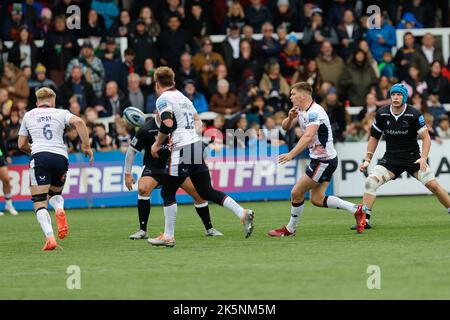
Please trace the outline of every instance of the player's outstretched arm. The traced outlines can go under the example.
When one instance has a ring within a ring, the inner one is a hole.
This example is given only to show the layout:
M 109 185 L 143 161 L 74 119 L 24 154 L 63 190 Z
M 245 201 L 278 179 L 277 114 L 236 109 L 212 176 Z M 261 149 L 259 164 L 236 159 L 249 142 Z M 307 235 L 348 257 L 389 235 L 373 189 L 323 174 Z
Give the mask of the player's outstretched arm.
M 420 164 L 420 170 L 425 171 L 427 167 L 427 161 L 429 154 L 431 146 L 431 138 L 429 134 L 428 130 L 424 130 L 419 133 L 419 135 L 422 140 L 422 147 L 421 158 L 415 162 Z
M 131 172 L 132 170 L 132 166 L 134 162 L 137 151 L 133 148 L 129 146 L 126 153 L 125 162 L 125 184 L 128 190 L 131 191 L 133 190 L 133 186 L 135 182 Z
M 72 116 L 70 119 L 69 124 L 75 126 L 76 129 L 80 137 L 82 144 L 81 148 L 85 156 L 88 156 L 89 158 L 90 165 L 92 165 L 94 160 L 93 152 L 90 146 L 90 143 L 88 130 L 85 123 L 82 119 L 77 116 Z
M 26 136 L 19 135 L 18 138 L 18 146 L 21 151 L 29 155 L 31 154 L 31 147 L 29 143 L 29 138 L 30 137 Z
M 371 161 L 378 145 L 379 141 L 380 140 L 373 136 L 370 136 L 367 147 L 365 156 L 364 161 L 361 165 L 359 169 L 361 172 L 365 172 Z
M 283 154 L 279 156 L 278 161 L 280 164 L 284 164 L 288 162 L 294 158 L 299 154 L 312 143 L 313 139 L 317 132 L 318 131 L 319 125 L 313 124 L 315 125 L 308 125 L 304 133 L 296 145 L 289 153 Z

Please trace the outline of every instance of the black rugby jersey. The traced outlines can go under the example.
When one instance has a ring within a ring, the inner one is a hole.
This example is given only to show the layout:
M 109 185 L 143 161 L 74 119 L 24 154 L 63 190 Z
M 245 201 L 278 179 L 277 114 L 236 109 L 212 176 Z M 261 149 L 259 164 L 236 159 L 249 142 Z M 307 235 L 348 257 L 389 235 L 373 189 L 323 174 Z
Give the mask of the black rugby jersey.
M 167 163 L 171 152 L 168 143 L 168 138 L 164 141 L 158 154 L 160 158 L 153 158 L 151 154 L 151 147 L 154 143 L 158 134 L 159 130 L 154 119 L 151 119 L 142 126 L 138 131 L 136 135 L 129 146 L 139 152 L 143 150 L 145 151 L 143 161 L 143 165 L 150 169 L 154 173 L 161 174 L 167 172 Z
M 402 113 L 398 115 L 394 115 L 390 105 L 381 108 L 377 110 L 376 117 L 371 129 L 371 136 L 379 140 L 383 133 L 386 141 L 386 151 L 383 158 L 393 163 L 408 163 L 413 162 L 420 158 L 420 148 L 417 140 L 418 134 L 427 129 L 423 115 L 413 107 L 408 105 Z

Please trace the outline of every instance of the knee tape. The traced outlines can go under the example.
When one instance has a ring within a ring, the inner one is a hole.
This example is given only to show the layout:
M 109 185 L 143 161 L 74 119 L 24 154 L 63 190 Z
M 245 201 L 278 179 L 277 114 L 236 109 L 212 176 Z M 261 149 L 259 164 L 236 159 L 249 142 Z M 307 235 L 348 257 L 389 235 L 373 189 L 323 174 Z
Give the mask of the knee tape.
M 424 185 L 425 185 L 429 182 L 435 179 L 435 175 L 434 174 L 430 169 L 428 165 L 426 171 L 419 170 L 418 173 L 417 180 L 418 180 Z
M 378 165 L 376 165 L 370 174 L 367 178 L 365 184 L 365 193 L 373 195 L 376 195 L 376 192 L 379 187 L 390 180 L 391 180 L 391 178 L 389 172 L 385 167 Z
M 44 193 L 40 194 L 34 195 L 32 196 L 32 200 L 34 203 L 38 202 L 47 201 L 47 193 Z
M 62 194 L 62 190 L 58 192 L 56 191 L 49 190 L 49 193 L 48 194 L 50 198 L 56 195 L 60 195 Z

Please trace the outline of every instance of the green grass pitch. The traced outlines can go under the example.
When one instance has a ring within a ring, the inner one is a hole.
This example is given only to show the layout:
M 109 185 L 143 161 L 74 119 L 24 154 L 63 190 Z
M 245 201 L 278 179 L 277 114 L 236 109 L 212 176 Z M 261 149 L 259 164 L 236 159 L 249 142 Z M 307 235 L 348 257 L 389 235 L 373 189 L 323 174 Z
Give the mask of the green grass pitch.
M 0 216 L 0 299 L 450 299 L 450 217 L 442 206 L 431 196 L 412 197 L 387 197 L 378 199 L 374 212 L 374 228 L 360 235 L 348 229 L 355 221 L 349 213 L 339 210 L 314 208 L 308 201 L 296 237 L 270 238 L 266 235 L 267 230 L 286 224 L 289 218 L 289 202 L 258 202 L 245 205 L 255 210 L 255 229 L 251 238 L 245 239 L 238 219 L 221 207 L 211 205 L 213 224 L 226 235 L 219 238 L 205 238 L 202 225 L 192 206 L 179 206 L 176 231 L 177 244 L 175 248 L 152 248 L 145 240 L 135 241 L 128 240 L 128 235 L 137 229 L 137 217 L 136 208 L 73 210 L 67 212 L 70 232 L 67 238 L 58 242 L 65 249 L 52 252 L 39 251 L 43 244 L 43 236 L 34 215 L 30 213 L 22 213 L 18 217 Z M 81 271 L 81 290 L 68 290 L 66 269 L 71 265 L 78 265 Z M 164 229 L 162 207 L 153 207 L 150 219 L 150 232 L 153 237 Z M 381 272 L 381 289 L 368 290 L 368 265 L 378 265 Z

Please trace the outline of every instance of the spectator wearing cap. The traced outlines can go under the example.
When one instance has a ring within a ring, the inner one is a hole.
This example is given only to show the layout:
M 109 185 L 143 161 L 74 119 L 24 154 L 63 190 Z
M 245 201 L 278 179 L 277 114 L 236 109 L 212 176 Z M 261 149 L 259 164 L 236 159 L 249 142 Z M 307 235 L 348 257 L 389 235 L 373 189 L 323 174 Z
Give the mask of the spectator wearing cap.
M 186 51 L 186 46 L 194 47 L 192 39 L 187 31 L 181 28 L 181 23 L 180 16 L 175 14 L 169 17 L 167 24 L 168 28 L 165 28 L 160 34 L 158 41 L 160 56 L 159 61 L 160 65 L 167 66 L 171 67 L 172 69 L 177 70 L 179 65 L 179 59 L 182 53 Z
M 132 24 L 130 14 L 128 10 L 124 9 L 122 9 L 119 16 L 113 23 L 109 31 L 109 34 L 114 37 L 127 37 L 132 30 Z
M 301 65 L 301 52 L 300 48 L 297 43 L 297 38 L 295 34 L 291 33 L 288 38 L 287 43 L 284 49 L 280 54 L 280 59 L 281 73 L 285 78 L 288 84 L 292 84 L 294 75 L 299 69 Z
M 273 25 L 269 22 L 265 22 L 262 27 L 262 31 L 263 37 L 258 43 L 258 55 L 260 55 L 264 62 L 264 63 L 268 62 L 271 58 L 278 59 L 282 48 L 278 40 L 275 39 L 273 34 L 274 30 Z
M 30 93 L 29 88 L 28 82 L 26 78 L 22 73 L 18 67 L 11 63 L 6 63 L 4 70 L 3 76 L 1 77 L 0 84 L 0 88 L 5 88 L 8 92 L 9 96 L 13 101 L 15 105 L 18 101 L 22 99 L 28 99 Z
M 314 8 L 312 11 L 312 19 L 311 24 L 305 27 L 304 35 L 302 40 L 305 47 L 304 52 L 307 58 L 315 58 L 319 54 L 321 46 L 324 41 L 328 41 L 333 45 L 338 45 L 338 37 L 336 32 L 333 27 L 325 24 L 323 20 L 323 13 L 322 9 L 318 8 Z
M 208 104 L 204 95 L 196 90 L 195 83 L 192 79 L 187 79 L 184 83 L 184 87 L 183 92 L 192 102 L 197 112 L 198 113 L 207 112 L 208 110 Z
M 448 79 L 442 75 L 442 67 L 441 62 L 437 61 L 433 61 L 430 66 L 430 70 L 428 74 L 424 80 L 426 81 L 429 93 L 437 94 L 440 98 L 440 102 L 445 103 L 450 103 L 450 84 Z
M 46 68 L 43 64 L 39 63 L 34 70 L 35 77 L 29 82 L 29 86 L 31 94 L 30 95 L 28 104 L 30 108 L 34 108 L 36 102 L 36 98 L 34 94 L 33 93 L 39 89 L 43 87 L 47 87 L 50 88 L 56 92 L 57 92 L 57 87 L 55 83 L 50 79 L 47 78 L 46 73 Z
M 336 29 L 339 40 L 338 50 L 341 57 L 346 60 L 350 57 L 352 53 L 357 47 L 358 42 L 362 39 L 362 30 L 358 23 L 355 22 L 353 11 L 350 9 L 346 9 L 343 13 L 342 19 L 340 23 Z
M 102 16 L 100 16 L 94 9 L 90 9 L 88 13 L 86 21 L 82 21 L 82 26 L 80 36 L 81 34 L 81 38 L 96 38 L 103 42 L 105 41 L 106 37 L 106 30 L 105 23 Z
M 67 67 L 66 72 L 66 80 L 70 77 L 72 68 L 75 66 L 81 67 L 84 76 L 87 82 L 89 82 L 92 86 L 95 94 L 97 98 L 101 98 L 103 94 L 104 82 L 105 76 L 105 72 L 102 61 L 94 55 L 93 45 L 89 41 L 85 41 L 81 48 L 80 55 L 76 58 L 72 59 Z
M 416 1 L 406 1 L 403 6 L 403 18 L 406 13 L 410 13 L 418 23 L 420 23 L 425 28 L 433 28 L 435 25 L 436 9 L 436 2 L 432 1 L 414 0 Z M 447 6 L 448 8 L 448 3 Z
M 237 96 L 229 91 L 229 84 L 227 80 L 222 79 L 217 82 L 217 91 L 211 98 L 210 103 L 209 110 L 220 114 L 229 115 L 234 114 L 241 111 L 241 107 L 238 102 Z
M 396 35 L 395 28 L 389 24 L 383 16 L 379 13 L 375 13 L 375 24 L 380 28 L 370 28 L 367 32 L 366 37 L 370 50 L 373 55 L 374 59 L 379 63 L 383 58 L 383 54 L 387 51 L 391 51 L 396 44 Z
M 239 58 L 240 30 L 237 25 L 231 25 L 229 29 L 228 34 L 224 40 L 221 44 L 221 52 L 226 64 L 227 68 L 230 69 L 232 68 L 233 61 Z
M 277 28 L 281 25 L 285 26 L 288 32 L 294 30 L 293 26 L 295 23 L 295 17 L 293 12 L 290 8 L 289 0 L 278 0 L 277 3 L 277 9 L 275 12 L 273 22 L 274 27 Z
M 445 65 L 444 64 L 443 54 L 441 50 L 435 47 L 435 39 L 433 35 L 427 32 L 422 38 L 422 46 L 419 47 L 417 52 L 414 56 L 412 65 L 413 64 L 418 66 L 422 74 L 423 75 L 427 75 L 430 69 L 430 65 L 433 61 L 437 61 L 441 62 L 441 65 Z
M 105 90 L 105 95 L 103 99 L 103 105 L 97 105 L 95 109 L 96 109 L 100 117 L 107 117 L 113 115 L 119 115 L 121 116 L 124 109 L 129 106 L 134 106 L 120 89 L 115 81 L 110 81 L 106 83 Z M 141 110 L 144 108 L 140 108 Z
M 81 112 L 83 113 L 87 107 L 93 106 L 96 101 L 95 93 L 92 86 L 83 76 L 83 72 L 81 66 L 75 65 L 71 68 L 71 72 L 70 76 L 60 88 L 57 97 L 57 104 L 64 107 L 67 107 L 71 98 L 75 97 L 81 108 Z
M 423 28 L 423 25 L 419 22 L 417 20 L 413 13 L 409 12 L 405 12 L 402 17 L 402 19 L 400 23 L 398 24 L 397 29 L 414 29 Z
M 99 15 L 103 17 L 104 24 L 106 28 L 106 30 L 109 30 L 114 21 L 117 17 L 119 14 L 119 10 L 115 0 L 93 0 L 91 4 L 91 9 L 96 11 Z
M 192 64 L 192 57 L 190 53 L 184 52 L 180 57 L 180 66 L 177 71 L 175 79 L 176 81 L 176 86 L 178 90 L 182 90 L 184 88 L 184 84 L 186 80 L 190 80 L 194 81 L 195 87 L 198 88 L 201 86 L 201 83 L 199 74 Z
M 438 119 L 438 125 L 436 129 L 437 134 L 442 138 L 445 139 L 450 139 L 450 126 L 449 117 L 446 115 L 441 115 Z
M 2 24 L 2 28 L 1 32 L 3 41 L 8 41 L 20 39 L 19 38 L 20 27 L 26 24 L 30 33 L 35 34 L 35 30 L 34 25 L 30 21 L 26 19 L 23 13 L 23 7 L 22 3 L 13 3 L 10 7 L 10 16 L 4 20 Z
M 266 22 L 272 22 L 272 16 L 270 11 L 267 6 L 263 5 L 260 0 L 250 0 L 250 4 L 245 10 L 245 14 L 247 23 L 252 26 L 256 33 L 260 33 L 262 29 L 262 25 Z
M 8 61 L 14 64 L 18 67 L 21 68 L 26 65 L 27 66 L 31 66 L 32 69 L 34 69 L 40 60 L 40 50 L 36 46 L 32 40 L 32 35 L 29 33 L 27 25 L 22 25 L 19 29 L 19 39 L 15 41 L 8 55 Z
M 200 2 L 193 2 L 190 8 L 189 12 L 187 12 L 185 21 L 185 25 L 188 26 L 188 30 L 192 39 L 196 46 L 192 50 L 193 52 L 198 51 L 201 44 L 201 39 L 205 36 L 211 34 L 212 28 L 208 19 L 207 14 L 204 10 Z
M 64 15 L 55 17 L 54 30 L 49 33 L 45 39 L 43 51 L 44 64 L 47 66 L 50 72 L 50 77 L 55 83 L 58 86 L 62 85 L 64 81 L 65 70 L 70 61 L 78 54 L 78 47 L 76 34 L 70 30 L 66 30 L 66 19 Z
M 145 59 L 149 57 L 155 61 L 157 58 L 157 49 L 156 38 L 150 35 L 146 29 L 145 21 L 139 18 L 136 22 L 134 30 L 129 36 L 128 41 L 129 48 L 132 48 L 136 54 L 134 62 L 136 68 L 135 72 L 139 72 L 139 71 L 143 66 Z
M 227 33 L 228 29 L 229 29 L 233 26 L 238 26 L 239 29 L 243 28 L 245 24 L 245 15 L 244 10 L 242 6 L 239 1 L 234 0 L 234 1 L 229 5 L 227 14 L 221 27 L 221 33 Z
M 108 37 L 106 41 L 105 47 L 99 54 L 102 61 L 105 72 L 105 82 L 114 81 L 118 84 L 120 90 L 125 91 L 127 87 L 127 78 L 128 74 L 127 69 L 124 65 L 121 60 L 120 50 L 118 49 L 116 41 L 114 38 Z
M 201 47 L 201 51 L 194 56 L 192 62 L 194 66 L 201 75 L 202 83 L 205 88 L 207 88 L 209 79 L 214 75 L 215 68 L 220 64 L 226 64 L 221 54 L 213 51 L 213 43 L 210 37 L 206 37 L 202 39 Z
M 325 81 L 331 82 L 334 86 L 337 86 L 340 78 L 344 69 L 344 63 L 341 57 L 335 54 L 334 49 L 331 43 L 327 41 L 324 41 L 321 46 L 319 55 L 316 60 L 321 79 Z

